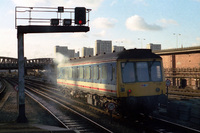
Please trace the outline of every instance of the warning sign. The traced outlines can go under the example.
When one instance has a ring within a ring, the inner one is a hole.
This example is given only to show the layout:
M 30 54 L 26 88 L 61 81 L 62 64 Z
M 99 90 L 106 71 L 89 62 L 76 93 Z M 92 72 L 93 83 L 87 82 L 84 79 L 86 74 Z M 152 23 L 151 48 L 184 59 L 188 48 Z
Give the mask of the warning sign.
M 168 86 L 168 88 L 171 84 L 171 82 L 168 78 L 166 81 L 166 86 Z
M 108 104 L 108 109 L 109 111 L 113 111 L 115 108 L 115 104 L 111 102 L 109 103 Z

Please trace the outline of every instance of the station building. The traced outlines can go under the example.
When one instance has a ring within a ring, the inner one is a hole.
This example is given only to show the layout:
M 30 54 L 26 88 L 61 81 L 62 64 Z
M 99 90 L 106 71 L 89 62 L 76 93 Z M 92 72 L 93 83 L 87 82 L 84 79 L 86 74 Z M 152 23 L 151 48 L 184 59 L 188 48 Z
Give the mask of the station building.
M 200 46 L 194 46 L 196 47 L 180 48 L 175 49 L 159 50 L 153 52 L 161 56 L 163 60 L 163 65 L 166 79 L 170 79 L 172 81 L 172 85 L 180 88 L 184 88 L 185 86 L 189 86 L 193 88 L 194 89 L 200 89 Z

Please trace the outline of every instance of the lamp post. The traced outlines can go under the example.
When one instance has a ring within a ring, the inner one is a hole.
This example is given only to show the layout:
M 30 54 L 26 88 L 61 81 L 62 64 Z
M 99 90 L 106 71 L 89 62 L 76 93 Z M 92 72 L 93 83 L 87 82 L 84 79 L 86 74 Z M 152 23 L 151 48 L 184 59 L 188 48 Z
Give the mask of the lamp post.
M 179 33 L 178 34 L 174 33 L 172 34 L 176 36 L 176 48 L 178 48 L 178 37 L 182 35 Z
M 141 40 L 141 48 L 143 48 L 143 40 L 145 40 L 145 38 L 138 38 L 138 40 Z

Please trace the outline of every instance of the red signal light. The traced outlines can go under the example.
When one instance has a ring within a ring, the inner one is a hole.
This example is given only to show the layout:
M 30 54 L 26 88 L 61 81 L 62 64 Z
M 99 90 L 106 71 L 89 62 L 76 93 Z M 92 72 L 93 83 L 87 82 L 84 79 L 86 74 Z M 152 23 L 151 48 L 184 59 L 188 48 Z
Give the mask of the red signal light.
M 79 20 L 79 24 L 82 24 L 83 23 L 82 20 Z
M 127 91 L 130 93 L 133 91 L 130 89 Z
M 75 20 L 75 24 L 81 25 L 86 24 L 86 8 L 84 7 L 76 7 L 75 10 L 75 18 L 74 16 Z

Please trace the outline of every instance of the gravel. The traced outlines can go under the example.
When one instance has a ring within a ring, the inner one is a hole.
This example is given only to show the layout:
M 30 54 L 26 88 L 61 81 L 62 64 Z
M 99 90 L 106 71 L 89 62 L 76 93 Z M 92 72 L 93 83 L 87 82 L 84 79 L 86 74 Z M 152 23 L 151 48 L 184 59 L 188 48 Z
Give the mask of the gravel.
M 6 93 L 2 99 L 1 97 L 0 104 L 0 123 L 16 123 L 16 120 L 18 116 L 18 112 L 17 97 L 17 93 L 10 84 L 7 84 L 7 88 Z M 61 126 L 49 113 L 42 108 L 35 102 L 30 98 L 27 96 L 26 95 L 25 102 L 25 111 L 27 119 L 29 124 L 39 124 L 53 126 Z

